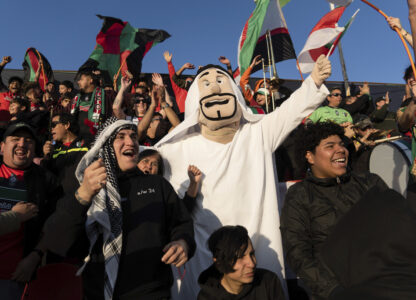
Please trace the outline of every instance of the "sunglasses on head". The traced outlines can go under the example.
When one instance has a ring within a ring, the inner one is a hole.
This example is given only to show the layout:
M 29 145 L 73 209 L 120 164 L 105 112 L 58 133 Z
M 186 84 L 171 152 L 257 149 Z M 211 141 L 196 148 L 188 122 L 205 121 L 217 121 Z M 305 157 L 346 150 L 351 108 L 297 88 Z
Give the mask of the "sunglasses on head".
M 333 93 L 335 94 L 332 94 L 330 95 L 334 97 L 341 96 L 341 93 Z

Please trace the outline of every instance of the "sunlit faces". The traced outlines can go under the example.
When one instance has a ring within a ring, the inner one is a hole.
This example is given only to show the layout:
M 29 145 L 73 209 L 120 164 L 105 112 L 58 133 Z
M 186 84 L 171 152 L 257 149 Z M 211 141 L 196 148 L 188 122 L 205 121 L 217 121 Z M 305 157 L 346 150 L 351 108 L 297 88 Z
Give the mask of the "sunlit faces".
M 80 90 L 85 91 L 89 89 L 93 84 L 93 80 L 91 76 L 83 74 L 79 79 L 78 82 L 77 82 L 80 89 Z
M 316 177 L 321 178 L 334 178 L 345 174 L 347 170 L 348 160 L 348 151 L 345 147 L 341 139 L 338 135 L 332 135 L 325 139 L 321 140 L 320 144 L 316 147 L 314 153 L 309 150 L 306 154 L 306 158 L 308 162 L 311 167 L 312 174 Z
M 230 119 L 235 116 L 237 109 L 236 97 L 235 96 L 231 85 L 229 76 L 219 69 L 211 68 L 204 71 L 200 76 L 197 83 L 198 85 L 200 96 L 200 110 L 204 117 L 208 120 L 214 121 Z
M 54 83 L 52 82 L 48 82 L 46 87 L 48 92 L 53 93 L 55 88 Z
M 335 89 L 331 91 L 331 92 L 327 97 L 328 103 L 329 101 L 329 106 L 334 107 L 338 107 L 340 104 L 342 99 L 341 90 L 337 89 Z
M 221 283 L 227 290 L 231 290 L 233 286 L 236 287 L 240 285 L 247 284 L 252 282 L 254 278 L 256 266 L 256 259 L 254 250 L 252 244 L 251 240 L 249 239 L 247 248 L 242 257 L 238 258 L 233 266 L 234 272 L 228 273 L 223 276 Z
M 30 166 L 32 162 L 35 155 L 35 142 L 34 138 L 28 130 L 24 129 L 20 129 L 15 131 L 12 135 L 8 136 L 1 144 L 1 151 L 3 154 L 3 162 L 8 166 L 15 169 L 24 169 Z
M 148 98 L 143 95 L 145 94 L 140 94 L 134 97 L 136 98 L 133 99 L 134 103 L 134 111 L 137 117 L 138 116 L 143 116 L 147 110 L 149 102 L 150 102 Z
M 158 174 L 159 168 L 159 154 L 153 154 L 155 155 L 148 156 L 139 161 L 138 166 L 138 167 L 143 173 L 148 174 L 154 175 Z
M 41 95 L 41 91 L 39 87 L 33 87 L 35 88 L 30 88 L 26 93 L 26 97 L 33 103 L 37 103 L 41 101 L 40 97 Z
M 60 95 L 62 95 L 68 92 L 70 92 L 72 91 L 65 86 L 66 85 L 60 84 L 59 87 L 59 91 Z
M 66 137 L 68 133 L 68 130 L 70 126 L 70 124 L 64 124 L 60 122 L 60 117 L 58 116 L 54 116 L 51 123 L 51 132 L 53 140 L 63 142 Z
M 117 133 L 115 138 L 113 144 L 114 151 L 117 159 L 118 165 L 121 171 L 126 171 L 134 169 L 137 166 L 139 149 L 137 132 L 130 129 L 122 129 Z
M 259 93 L 257 93 L 256 96 L 255 100 L 257 104 L 261 106 L 266 105 L 266 100 L 267 96 Z
M 15 116 L 22 110 L 22 108 L 20 104 L 16 102 L 11 102 L 9 106 L 9 111 L 10 115 Z
M 11 81 L 8 87 L 9 91 L 13 93 L 17 93 L 20 89 L 21 88 L 21 84 L 18 80 L 15 80 Z
M 408 80 L 407 78 L 407 82 L 406 82 L 412 92 L 412 95 L 415 96 L 416 94 L 416 81 L 414 77 L 415 76 L 411 76 Z
M 379 110 L 386 104 L 386 100 L 380 100 L 376 102 L 376 109 Z
M 67 98 L 65 98 L 61 100 L 61 106 L 65 108 L 69 106 L 71 102 L 71 99 Z

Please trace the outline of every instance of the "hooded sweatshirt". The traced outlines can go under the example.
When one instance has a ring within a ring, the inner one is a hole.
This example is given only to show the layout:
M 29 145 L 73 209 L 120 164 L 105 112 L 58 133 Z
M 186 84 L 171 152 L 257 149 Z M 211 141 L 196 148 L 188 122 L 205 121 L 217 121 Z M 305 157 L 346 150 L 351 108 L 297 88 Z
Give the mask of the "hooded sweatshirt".
M 210 267 L 201 273 L 198 282 L 201 288 L 200 292 L 197 299 L 200 300 L 235 300 L 239 299 L 252 300 L 260 299 L 265 300 L 276 300 L 285 299 L 284 293 L 280 282 L 276 274 L 270 271 L 263 269 L 256 269 L 253 282 L 249 284 L 244 284 L 241 292 L 237 295 L 227 292 L 221 284 L 222 274 L 218 272 L 214 265 L 211 265 Z

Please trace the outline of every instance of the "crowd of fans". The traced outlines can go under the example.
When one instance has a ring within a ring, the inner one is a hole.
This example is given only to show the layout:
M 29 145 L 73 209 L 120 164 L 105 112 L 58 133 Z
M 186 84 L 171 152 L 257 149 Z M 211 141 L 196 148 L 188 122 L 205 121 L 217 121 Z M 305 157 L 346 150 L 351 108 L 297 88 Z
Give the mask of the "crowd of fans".
M 186 97 L 195 76 L 183 76 L 182 71 L 196 68 L 187 62 L 177 72 L 172 64 L 172 53 L 164 52 L 169 73 L 170 89 L 160 74 L 154 73 L 149 81 L 141 79 L 134 83 L 127 73 L 122 77 L 120 86 L 105 83 L 99 70 L 81 71 L 75 81 L 49 82 L 43 90 L 39 85 L 37 72 L 34 82 L 24 82 L 20 77 L 11 77 L 6 85 L 0 80 L 0 133 L 1 137 L 0 194 L 0 293 L 2 299 L 21 299 L 26 284 L 35 278 L 37 268 L 46 264 L 63 262 L 81 266 L 86 256 L 83 274 L 83 292 L 86 299 L 169 299 L 173 279 L 170 265 L 181 267 L 192 257 L 196 247 L 192 217 L 204 175 L 196 165 L 186 165 L 189 185 L 182 200 L 163 177 L 165 167 L 163 157 L 154 149 L 139 150 L 139 146 L 154 146 L 184 120 Z M 416 261 L 416 242 L 414 233 L 415 221 L 413 182 L 416 168 L 411 168 L 407 199 L 389 189 L 379 176 L 369 173 L 369 161 L 373 148 L 387 140 L 400 138 L 411 149 L 416 147 L 414 141 L 415 112 L 414 91 L 416 81 L 410 66 L 404 73 L 406 87 L 400 109 L 390 112 L 389 105 L 391 101 L 388 90 L 384 96 L 373 100 L 368 83 L 364 83 L 356 94 L 350 95 L 340 87 L 331 88 L 325 102 L 304 120 L 286 139 L 275 154 L 280 181 L 301 180 L 288 190 L 280 215 L 282 240 L 287 265 L 295 273 L 300 283 L 281 282 L 274 272 L 256 267 L 255 249 L 246 229 L 241 226 L 225 226 L 212 233 L 207 242 L 214 263 L 199 276 L 200 293 L 197 299 L 283 299 L 288 296 L 294 299 L 338 299 L 415 299 Z M 278 109 L 293 93 L 278 79 L 260 79 L 251 87 L 248 81 L 253 68 L 261 63 L 261 57 L 256 56 L 238 83 L 247 105 L 254 114 L 269 114 Z M 367 235 L 357 233 L 357 242 L 348 230 L 355 228 L 350 212 L 361 218 L 373 199 L 380 199 L 380 206 L 371 212 L 373 218 L 366 229 Z M 401 232 L 385 229 L 383 238 L 390 246 L 371 236 L 384 228 L 383 220 L 394 210 L 388 224 Z M 105 206 L 113 208 L 107 219 L 87 212 Z M 225 72 L 233 76 L 230 60 L 222 56 L 218 59 L 226 68 Z M 11 56 L 4 56 L 0 64 L 0 73 L 11 60 Z M 141 202 L 126 201 L 131 194 L 140 195 Z M 108 229 L 101 231 L 91 225 L 93 219 Z M 390 25 L 403 29 L 397 19 L 389 18 Z M 394 198 L 398 206 L 392 206 L 389 198 Z M 331 248 L 339 254 L 339 260 L 335 259 Z M 111 275 L 117 269 L 117 282 Z M 350 250 L 350 243 L 361 245 Z M 379 266 L 375 272 L 369 262 Z M 411 36 L 406 33 L 408 42 L 412 43 Z

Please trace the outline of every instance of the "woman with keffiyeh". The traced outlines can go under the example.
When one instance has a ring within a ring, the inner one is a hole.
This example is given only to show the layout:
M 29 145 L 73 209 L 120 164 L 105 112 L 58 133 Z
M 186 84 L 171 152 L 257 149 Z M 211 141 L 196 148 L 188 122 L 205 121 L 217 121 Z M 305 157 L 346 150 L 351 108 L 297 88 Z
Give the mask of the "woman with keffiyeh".
M 170 184 L 160 176 L 143 174 L 137 167 L 138 149 L 136 126 L 133 122 L 110 118 L 99 132 L 92 148 L 83 158 L 79 164 L 76 173 L 80 186 L 74 195 L 67 195 L 61 200 L 56 212 L 49 220 L 45 230 L 47 246 L 51 251 L 64 256 L 76 241 L 78 250 L 82 239 L 90 243 L 84 243 L 84 252 L 78 251 L 80 257 L 86 256 L 84 265 L 78 273 L 83 273 L 85 299 L 168 299 L 170 295 L 170 288 L 173 282 L 172 272 L 169 263 L 179 268 L 192 256 L 195 249 L 192 221 L 184 205 L 179 199 Z

